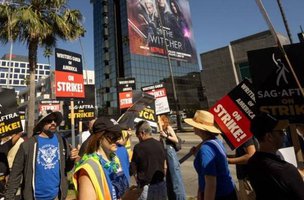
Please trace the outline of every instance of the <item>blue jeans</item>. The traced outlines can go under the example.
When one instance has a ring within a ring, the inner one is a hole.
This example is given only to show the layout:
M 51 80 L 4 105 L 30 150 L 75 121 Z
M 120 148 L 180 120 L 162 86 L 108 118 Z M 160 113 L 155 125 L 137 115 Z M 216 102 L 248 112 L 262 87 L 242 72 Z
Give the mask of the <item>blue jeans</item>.
M 168 145 L 166 145 L 167 149 L 166 148 L 167 154 L 167 159 L 168 169 L 166 178 L 168 195 L 169 200 L 185 200 L 186 198 L 186 194 L 180 169 L 180 164 L 176 154 L 176 152 L 172 146 Z
M 138 200 L 167 200 L 167 196 L 166 183 L 165 181 L 159 183 L 151 185 L 145 185 L 143 188 L 143 190 Z

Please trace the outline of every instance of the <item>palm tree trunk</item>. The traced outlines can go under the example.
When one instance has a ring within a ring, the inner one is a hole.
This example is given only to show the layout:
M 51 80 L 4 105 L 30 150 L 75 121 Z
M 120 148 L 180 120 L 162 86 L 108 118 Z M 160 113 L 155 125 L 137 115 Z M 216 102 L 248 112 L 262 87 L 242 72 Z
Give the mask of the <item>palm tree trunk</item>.
M 29 44 L 29 60 L 30 80 L 30 89 L 29 93 L 28 110 L 28 120 L 27 133 L 28 137 L 31 137 L 33 135 L 33 131 L 35 120 L 35 101 L 36 97 L 35 84 L 35 73 L 37 61 L 37 55 L 38 43 L 38 39 L 33 39 Z

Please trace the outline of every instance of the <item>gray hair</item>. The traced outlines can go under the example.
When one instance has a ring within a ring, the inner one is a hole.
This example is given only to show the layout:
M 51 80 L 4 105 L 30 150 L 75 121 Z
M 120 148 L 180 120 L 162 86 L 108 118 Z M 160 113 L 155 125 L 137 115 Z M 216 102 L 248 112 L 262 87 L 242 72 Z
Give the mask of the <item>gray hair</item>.
M 137 135 L 142 132 L 146 133 L 147 134 L 151 135 L 152 131 L 152 129 L 148 122 L 144 120 L 141 120 L 143 121 L 139 121 L 136 125 L 135 127 L 136 129 L 136 135 Z

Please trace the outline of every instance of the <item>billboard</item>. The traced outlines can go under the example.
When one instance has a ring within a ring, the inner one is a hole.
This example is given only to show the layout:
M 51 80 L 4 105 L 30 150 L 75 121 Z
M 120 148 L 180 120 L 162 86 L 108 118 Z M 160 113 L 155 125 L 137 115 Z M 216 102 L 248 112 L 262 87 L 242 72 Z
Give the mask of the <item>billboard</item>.
M 56 87 L 55 94 L 56 92 L 56 97 L 69 98 L 84 98 L 85 96 L 84 89 L 84 85 L 82 65 L 82 59 L 81 55 L 76 53 L 56 48 L 55 51 L 55 61 L 56 65 L 55 72 L 55 79 Z
M 257 105 L 259 110 L 265 112 L 269 113 L 279 119 L 287 119 L 292 123 L 303 123 L 304 115 L 304 99 L 298 86 L 286 61 L 279 48 L 272 47 L 272 48 L 261 49 L 248 52 L 249 65 L 253 83 L 256 93 Z M 304 82 L 304 70 L 303 66 L 304 60 L 304 46 L 303 42 L 298 44 L 288 45 L 284 47 L 291 64 L 303 88 Z
M 136 0 L 127 0 L 128 18 L 129 41 L 131 53 L 149 56 L 167 57 L 168 53 L 171 58 L 186 62 L 197 63 L 196 51 L 194 41 L 189 4 L 188 0 L 144 0 L 140 1 Z

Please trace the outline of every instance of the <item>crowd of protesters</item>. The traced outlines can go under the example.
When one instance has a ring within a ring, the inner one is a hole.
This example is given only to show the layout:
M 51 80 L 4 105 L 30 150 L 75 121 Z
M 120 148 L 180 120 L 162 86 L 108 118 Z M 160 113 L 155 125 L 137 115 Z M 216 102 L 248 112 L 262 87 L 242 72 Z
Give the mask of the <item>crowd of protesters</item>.
M 14 199 L 66 199 L 69 185 L 67 176 L 68 172 L 72 173 L 72 181 L 77 199 L 98 199 L 102 200 L 133 199 L 185 200 L 187 198 L 180 166 L 175 145 L 178 141 L 177 135 L 170 125 L 168 116 L 164 115 L 159 116 L 159 140 L 152 136 L 152 129 L 149 122 L 142 120 L 135 125 L 135 134 L 139 141 L 134 147 L 132 152 L 130 142 L 131 130 L 123 130 L 116 120 L 106 117 L 100 117 L 89 122 L 87 137 L 80 149 L 71 146 L 57 131 L 63 117 L 59 111 L 45 111 L 40 114 L 33 131 L 33 136 L 22 142 L 22 133 L 16 134 L 6 139 L 2 139 L 0 147 L 1 160 L 0 165 L 0 192 L 7 200 Z M 228 157 L 222 140 L 221 133 L 214 120 L 213 114 L 203 110 L 197 110 L 193 118 L 184 118 L 185 122 L 194 128 L 194 132 L 202 141 L 197 147 L 193 147 L 190 152 L 195 156 L 193 165 L 198 177 L 198 183 L 197 199 L 233 200 L 240 199 L 295 199 L 304 200 L 304 185 L 303 178 L 295 166 L 286 162 L 276 155 L 277 150 L 283 146 L 285 130 L 289 125 L 287 120 L 279 121 L 269 114 L 261 113 L 252 120 L 251 131 L 255 136 L 236 149 L 236 156 Z M 236 164 L 237 168 L 238 188 L 236 185 L 229 170 L 228 164 Z M 19 141 L 20 146 L 16 146 L 13 165 L 8 151 Z M 131 187 L 131 177 L 134 177 L 136 185 Z

